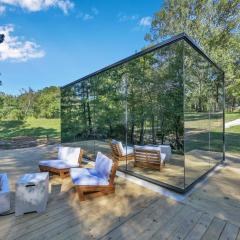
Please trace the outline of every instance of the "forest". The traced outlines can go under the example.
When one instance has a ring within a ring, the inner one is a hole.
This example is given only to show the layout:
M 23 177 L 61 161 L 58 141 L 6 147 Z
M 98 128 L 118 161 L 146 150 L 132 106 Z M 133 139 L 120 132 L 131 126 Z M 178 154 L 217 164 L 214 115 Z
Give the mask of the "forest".
M 21 90 L 19 95 L 4 94 L 6 93 L 0 91 L 0 120 L 24 120 L 29 117 L 40 118 L 46 118 L 48 119 L 59 118 L 60 108 L 59 110 L 60 92 L 59 87 L 53 86 L 51 87 L 47 87 L 43 89 L 36 91 L 30 88 Z

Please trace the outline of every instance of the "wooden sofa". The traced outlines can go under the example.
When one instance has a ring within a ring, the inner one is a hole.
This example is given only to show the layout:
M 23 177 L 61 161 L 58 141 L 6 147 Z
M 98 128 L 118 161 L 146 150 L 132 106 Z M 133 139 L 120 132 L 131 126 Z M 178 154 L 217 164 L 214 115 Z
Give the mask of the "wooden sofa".
M 59 175 L 62 178 L 68 177 L 70 168 L 79 167 L 80 167 L 82 161 L 83 155 L 83 151 L 81 148 L 65 147 L 59 147 L 58 152 L 58 159 L 52 160 L 48 160 L 40 161 L 39 164 L 39 168 L 41 172 L 50 172 L 50 173 Z
M 158 148 L 150 148 L 142 146 L 134 146 L 134 167 L 138 167 L 154 169 L 161 171 L 165 163 L 166 154 L 162 154 Z
M 71 168 L 70 173 L 72 180 L 73 184 L 78 194 L 79 200 L 82 201 L 104 195 L 116 192 L 115 191 L 115 185 L 114 183 L 118 162 L 111 159 L 99 152 L 97 156 L 95 164 L 95 168 Z
M 112 159 L 116 160 L 117 161 L 126 161 L 126 159 L 129 160 L 133 160 L 134 158 L 133 148 L 132 151 L 129 153 L 125 151 L 127 150 L 128 152 L 128 148 L 123 148 L 122 143 L 120 141 L 112 140 L 110 142 L 111 153 Z

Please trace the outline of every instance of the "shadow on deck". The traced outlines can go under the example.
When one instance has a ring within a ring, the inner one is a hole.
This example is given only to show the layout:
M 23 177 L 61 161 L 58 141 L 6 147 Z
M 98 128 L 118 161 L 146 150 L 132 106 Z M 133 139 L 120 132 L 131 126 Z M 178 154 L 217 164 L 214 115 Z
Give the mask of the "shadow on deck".
M 237 172 L 233 175 L 234 171 L 238 171 L 235 167 L 230 166 L 223 169 L 209 179 L 207 184 L 191 194 L 184 203 L 176 202 L 140 186 L 119 177 L 116 180 L 116 193 L 111 195 L 80 203 L 69 179 L 62 180 L 57 177 L 52 178 L 50 182 L 50 191 L 51 191 L 46 213 L 42 214 L 31 213 L 17 218 L 13 215 L 0 217 L 0 239 L 76 239 L 186 239 L 236 239 L 239 234 L 240 216 L 238 186 L 239 181 L 236 177 Z M 11 189 L 14 193 L 14 185 L 19 175 L 29 172 L 34 172 L 38 171 L 38 161 L 42 159 L 50 159 L 56 157 L 56 146 L 41 147 L 2 151 L 0 158 L 0 167 L 1 171 L 7 172 L 10 178 Z M 224 198 L 229 195 L 229 199 Z

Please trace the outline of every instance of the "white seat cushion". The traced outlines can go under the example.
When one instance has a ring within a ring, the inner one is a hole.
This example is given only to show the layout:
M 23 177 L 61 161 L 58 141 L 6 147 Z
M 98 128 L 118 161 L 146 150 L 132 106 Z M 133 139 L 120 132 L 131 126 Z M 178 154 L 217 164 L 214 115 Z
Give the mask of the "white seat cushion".
M 74 162 L 73 163 L 68 161 L 56 160 L 46 160 L 44 161 L 40 161 L 39 164 L 41 166 L 45 166 L 54 168 L 59 169 L 65 169 L 70 168 L 79 167 L 79 164 Z
M 161 150 L 160 146 L 156 146 L 144 145 L 143 146 L 135 145 L 134 147 L 135 149 L 144 150 L 148 150 L 152 151 L 150 150 L 157 151 L 161 151 Z
M 113 163 L 113 161 L 111 159 L 104 155 L 100 152 L 98 152 L 95 165 L 96 171 L 98 172 L 99 176 L 100 176 L 105 179 L 108 179 L 111 172 L 112 167 Z
M 161 162 L 165 162 L 166 160 L 166 156 L 168 156 L 164 153 L 160 153 L 161 157 Z
M 64 161 L 71 162 L 73 164 L 77 164 L 79 160 L 79 156 L 80 154 L 81 148 L 73 147 L 64 147 L 60 146 L 58 150 L 58 160 L 62 160 Z
M 99 186 L 104 185 L 104 186 L 109 184 L 108 180 L 104 178 L 102 178 L 96 170 L 95 168 L 71 168 L 70 171 L 70 175 L 72 179 L 72 181 L 74 185 L 89 186 L 93 186 L 95 185 Z

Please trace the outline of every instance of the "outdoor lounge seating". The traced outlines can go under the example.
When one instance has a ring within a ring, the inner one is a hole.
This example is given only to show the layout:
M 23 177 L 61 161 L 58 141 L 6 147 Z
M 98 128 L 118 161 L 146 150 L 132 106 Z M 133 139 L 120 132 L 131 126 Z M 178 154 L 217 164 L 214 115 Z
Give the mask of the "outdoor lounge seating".
M 112 160 L 106 156 L 99 152 L 98 152 L 95 164 L 95 168 L 71 168 L 70 173 L 72 180 L 73 184 L 75 187 L 79 197 L 79 200 L 82 201 L 86 200 L 86 198 L 92 198 L 98 196 L 104 195 L 115 192 L 114 180 L 115 178 L 117 167 L 117 161 Z
M 8 180 L 8 177 L 6 173 L 0 173 L 0 214 L 4 212 L 6 212 L 10 210 L 10 192 Z
M 39 163 L 39 167 L 40 171 L 49 172 L 51 173 L 60 175 L 61 178 L 65 178 L 65 177 L 69 176 L 69 169 L 71 168 L 80 167 L 80 165 L 82 161 L 83 151 L 81 148 L 65 147 L 59 147 L 58 152 L 58 159 L 56 160 L 50 160 L 40 161 Z
M 166 154 L 162 153 L 160 147 L 144 146 L 134 146 L 134 155 L 135 159 L 134 163 L 134 167 L 145 167 L 153 169 L 157 169 L 161 171 L 163 166 L 164 165 L 165 165 Z
M 123 147 L 122 142 L 120 141 L 113 140 L 110 142 L 110 146 L 112 151 L 112 157 L 114 160 L 121 161 L 125 161 L 127 155 L 127 159 L 130 160 L 134 159 L 134 153 L 133 148 L 129 147 Z

